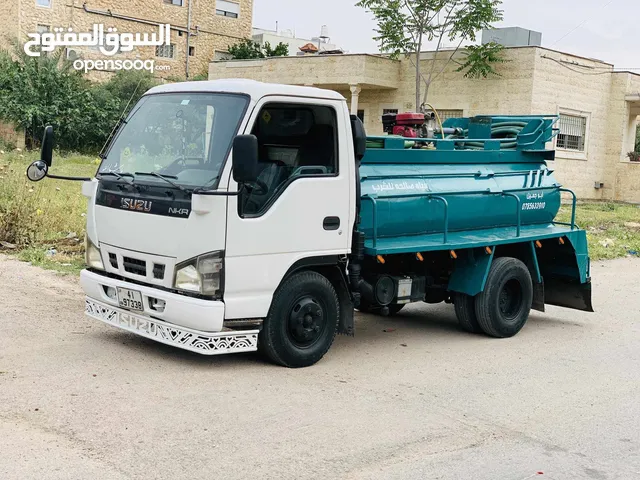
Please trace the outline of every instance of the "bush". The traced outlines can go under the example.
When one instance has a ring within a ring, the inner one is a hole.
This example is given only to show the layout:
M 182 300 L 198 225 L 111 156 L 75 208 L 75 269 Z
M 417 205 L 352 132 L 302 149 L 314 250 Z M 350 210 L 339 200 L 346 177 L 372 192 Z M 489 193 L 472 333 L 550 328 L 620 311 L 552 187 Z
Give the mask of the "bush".
M 75 245 L 78 239 L 83 240 L 85 224 L 86 200 L 81 193 L 81 183 L 49 179 L 36 183 L 29 182 L 25 174 L 28 164 L 38 156 L 36 152 L 24 154 L 11 153 L 0 156 L 0 241 L 13 244 L 20 248 L 31 245 L 51 245 L 61 250 L 60 243 L 68 240 Z M 97 167 L 96 158 L 76 155 L 60 155 L 57 151 L 54 157 L 56 174 L 74 176 L 93 176 Z
M 281 42 L 273 49 L 268 41 L 262 47 L 259 43 L 249 39 L 245 39 L 229 47 L 228 51 L 232 58 L 233 59 L 255 59 L 279 56 L 287 56 L 289 53 L 289 45 Z
M 12 123 L 25 130 L 28 147 L 39 147 L 45 126 L 54 125 L 56 146 L 62 150 L 95 153 L 100 150 L 121 114 L 127 113 L 146 90 L 158 82 L 147 72 L 119 71 L 107 83 L 99 84 L 90 82 L 64 58 L 62 49 L 39 57 L 30 57 L 16 44 L 13 50 L 0 52 L 0 119 Z

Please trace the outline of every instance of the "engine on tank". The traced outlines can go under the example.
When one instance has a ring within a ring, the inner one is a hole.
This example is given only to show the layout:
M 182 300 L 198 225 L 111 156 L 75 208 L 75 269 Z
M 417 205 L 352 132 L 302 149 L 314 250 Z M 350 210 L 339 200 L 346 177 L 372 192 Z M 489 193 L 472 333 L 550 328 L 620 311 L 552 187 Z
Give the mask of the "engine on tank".
M 403 113 L 401 114 L 387 114 L 383 115 L 383 128 L 386 133 L 400 136 L 408 138 L 416 138 L 425 136 L 423 130 L 426 123 L 425 115 L 421 113 Z
M 400 136 L 407 138 L 433 138 L 437 135 L 442 135 L 442 132 L 436 122 L 436 118 L 433 113 L 429 114 L 409 112 L 404 113 L 389 113 L 382 116 L 383 129 L 386 134 Z M 455 135 L 461 133 L 461 129 L 449 128 L 443 128 L 445 135 Z

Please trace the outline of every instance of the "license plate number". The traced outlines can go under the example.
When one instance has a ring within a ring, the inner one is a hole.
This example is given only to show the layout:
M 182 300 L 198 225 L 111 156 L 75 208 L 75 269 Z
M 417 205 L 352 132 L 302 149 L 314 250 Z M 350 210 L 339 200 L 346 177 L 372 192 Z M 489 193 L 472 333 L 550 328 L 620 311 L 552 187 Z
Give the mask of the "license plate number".
M 119 306 L 131 310 L 140 311 L 144 311 L 141 292 L 133 290 L 122 288 L 117 289 L 118 296 Z

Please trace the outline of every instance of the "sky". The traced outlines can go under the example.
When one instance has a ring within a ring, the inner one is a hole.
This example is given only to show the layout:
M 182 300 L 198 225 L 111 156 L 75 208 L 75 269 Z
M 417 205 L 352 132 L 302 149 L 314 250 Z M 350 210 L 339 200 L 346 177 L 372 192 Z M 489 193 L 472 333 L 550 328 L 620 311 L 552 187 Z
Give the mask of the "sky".
M 516 26 L 542 32 L 542 46 L 586 57 L 598 59 L 614 64 L 616 68 L 633 69 L 640 74 L 640 0 L 504 0 L 501 7 L 504 13 L 504 20 L 495 26 L 507 27 Z M 380 51 L 374 38 L 376 25 L 372 16 L 363 9 L 354 5 L 357 0 L 254 0 L 254 27 L 275 30 L 277 21 L 280 30 L 293 29 L 297 37 L 306 38 L 318 36 L 322 25 L 328 25 L 332 43 L 351 53 L 374 53 Z

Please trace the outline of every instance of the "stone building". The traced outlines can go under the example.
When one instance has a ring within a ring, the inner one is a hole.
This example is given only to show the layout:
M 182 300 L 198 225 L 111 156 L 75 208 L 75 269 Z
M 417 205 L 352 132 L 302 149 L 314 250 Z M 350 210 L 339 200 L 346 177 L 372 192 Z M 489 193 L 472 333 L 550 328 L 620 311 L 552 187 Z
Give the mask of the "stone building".
M 506 63 L 497 66 L 500 76 L 484 79 L 467 79 L 461 72 L 456 72 L 457 64 L 453 62 L 446 64 L 451 52 L 424 52 L 421 58 L 422 72 L 444 70 L 431 85 L 428 100 L 445 118 L 483 114 L 559 114 L 559 134 L 554 140 L 557 156 L 554 166 L 558 178 L 581 198 L 640 202 L 640 162 L 630 162 L 626 153 L 633 151 L 638 116 L 640 112 L 640 75 L 615 71 L 612 64 L 534 46 L 524 46 L 505 49 Z M 352 112 L 362 118 L 369 134 L 382 134 L 381 117 L 383 113 L 415 110 L 415 69 L 409 60 L 391 60 L 383 55 L 341 55 L 290 57 L 245 61 L 212 62 L 209 68 L 209 79 L 246 78 L 269 82 L 316 86 L 340 92 L 349 102 Z
M 131 59 L 154 60 L 157 68 L 154 74 L 160 77 L 183 78 L 206 74 L 208 65 L 216 56 L 216 51 L 226 51 L 229 46 L 252 35 L 253 0 L 9 0 L 0 13 L 0 26 L 5 38 L 1 38 L 5 46 L 11 38 L 18 38 L 22 45 L 28 33 L 49 32 L 55 27 L 73 28 L 73 32 L 91 32 L 94 24 L 103 24 L 105 28 L 114 27 L 121 33 L 157 33 L 160 24 L 171 24 L 171 45 L 159 47 L 137 47 L 131 52 L 122 52 L 115 55 L 114 59 Z M 74 47 L 66 51 L 68 58 L 106 59 L 95 47 Z M 94 78 L 110 74 L 93 73 Z

